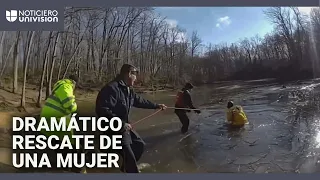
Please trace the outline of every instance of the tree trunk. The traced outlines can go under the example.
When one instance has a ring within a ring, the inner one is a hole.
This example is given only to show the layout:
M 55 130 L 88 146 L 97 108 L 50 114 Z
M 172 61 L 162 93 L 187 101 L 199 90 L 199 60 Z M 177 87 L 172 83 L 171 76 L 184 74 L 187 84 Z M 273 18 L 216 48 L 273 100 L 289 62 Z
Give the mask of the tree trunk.
M 18 85 L 18 48 L 20 36 L 20 31 L 17 32 L 16 40 L 14 48 L 13 57 L 14 61 L 13 70 L 13 88 L 12 92 L 15 93 L 17 93 Z
M 13 45 L 11 46 L 9 51 L 3 64 L 2 71 L 1 69 L 0 76 L 0 80 L 6 68 L 7 63 L 10 57 L 11 53 L 13 50 L 15 46 L 15 44 L 11 44 Z
M 28 41 L 28 51 L 26 56 L 24 60 L 24 76 L 22 89 L 21 102 L 21 107 L 25 108 L 25 95 L 26 97 L 25 93 L 27 77 L 28 67 L 28 63 L 30 56 L 33 43 L 34 35 L 35 35 L 35 31 L 33 31 L 31 36 L 29 36 Z
M 0 45 L 0 67 L 2 67 L 3 63 L 3 55 L 4 49 L 5 45 L 4 47 L 4 42 L 6 34 L 6 31 L 3 31 L 1 40 Z
M 40 84 L 39 93 L 37 102 L 37 106 L 40 107 L 41 107 L 42 94 L 44 81 L 45 77 L 45 74 L 48 61 L 48 55 L 47 57 L 49 47 L 51 42 L 51 40 L 52 32 L 50 32 L 48 36 L 48 44 L 46 48 L 44 59 L 45 60 L 43 64 L 42 70 L 42 74 Z
M 55 65 L 56 58 L 57 54 L 57 51 L 58 47 L 57 47 L 60 36 L 60 32 L 58 32 L 55 39 L 54 43 L 54 47 L 52 59 L 50 74 L 49 79 L 48 86 L 47 86 L 49 94 L 51 94 L 52 84 L 52 78 Z

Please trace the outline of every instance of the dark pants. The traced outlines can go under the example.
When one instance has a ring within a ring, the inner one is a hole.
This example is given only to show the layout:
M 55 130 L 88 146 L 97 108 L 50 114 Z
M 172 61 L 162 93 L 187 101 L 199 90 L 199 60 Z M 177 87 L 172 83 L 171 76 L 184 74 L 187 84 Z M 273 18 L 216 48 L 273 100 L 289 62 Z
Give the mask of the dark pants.
M 183 110 L 175 110 L 175 112 L 179 119 L 182 124 L 181 131 L 181 133 L 186 133 L 188 130 L 190 121 L 187 115 L 187 112 Z
M 121 152 L 120 153 L 123 158 L 123 162 L 122 166 L 120 170 L 123 172 L 128 173 L 139 173 L 138 167 L 137 165 L 137 161 L 139 161 L 144 151 L 145 144 L 143 140 L 140 138 L 136 132 L 134 134 L 131 130 L 130 133 L 132 143 L 123 143 L 123 148 Z M 122 141 L 126 141 L 125 139 Z

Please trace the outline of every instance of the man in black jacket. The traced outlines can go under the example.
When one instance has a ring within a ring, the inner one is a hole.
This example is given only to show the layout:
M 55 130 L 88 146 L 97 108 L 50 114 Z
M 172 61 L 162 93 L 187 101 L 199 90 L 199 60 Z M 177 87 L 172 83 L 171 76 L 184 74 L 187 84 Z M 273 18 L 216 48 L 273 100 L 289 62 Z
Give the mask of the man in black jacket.
M 120 132 L 122 136 L 122 144 L 123 148 L 121 154 L 123 158 L 123 162 L 122 166 L 120 170 L 127 173 L 139 173 L 137 162 L 141 157 L 143 153 L 145 144 L 144 142 L 138 134 L 138 133 L 133 130 L 130 124 L 129 117 L 129 113 L 132 106 L 139 108 L 150 109 L 164 109 L 167 107 L 163 104 L 156 104 L 144 99 L 136 94 L 131 88 L 134 84 L 138 70 L 133 66 L 128 64 L 124 64 L 121 69 L 119 74 L 114 80 L 110 82 L 102 88 L 97 97 L 96 102 L 96 112 L 99 117 L 106 117 L 110 119 L 114 117 L 118 117 L 122 120 L 123 128 Z M 109 135 L 113 135 L 117 133 L 116 132 L 105 132 Z
M 185 87 L 180 91 L 178 92 L 176 101 L 175 106 L 176 107 L 175 112 L 179 119 L 182 124 L 181 133 L 186 134 L 184 133 L 188 132 L 189 124 L 190 121 L 188 117 L 187 112 L 190 112 L 190 110 L 186 110 L 182 108 L 186 108 L 195 109 L 194 111 L 199 114 L 201 111 L 195 108 L 193 104 L 190 92 L 190 90 L 192 90 L 194 86 L 190 83 L 186 83 Z

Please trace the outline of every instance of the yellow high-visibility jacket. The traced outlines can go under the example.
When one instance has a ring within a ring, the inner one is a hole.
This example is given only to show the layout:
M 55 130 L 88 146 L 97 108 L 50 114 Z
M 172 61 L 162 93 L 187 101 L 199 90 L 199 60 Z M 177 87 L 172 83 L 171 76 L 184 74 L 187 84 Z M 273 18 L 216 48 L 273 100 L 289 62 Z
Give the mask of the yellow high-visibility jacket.
M 60 117 L 66 117 L 67 123 L 67 127 L 70 122 L 71 114 L 77 111 L 77 105 L 75 100 L 74 91 L 74 85 L 72 80 L 66 79 L 62 79 L 64 80 L 60 80 L 54 85 L 52 93 L 47 99 L 44 106 L 41 111 L 40 117 L 45 117 L 47 120 L 49 125 L 50 123 L 50 118 L 52 117 L 56 117 L 58 121 Z M 56 131 L 52 132 L 44 130 L 42 130 L 41 133 L 47 136 L 47 137 L 51 135 L 57 135 L 61 141 L 64 135 L 68 135 L 72 144 L 76 142 L 71 138 L 73 134 L 73 131 Z
M 229 121 L 231 125 L 240 126 L 248 123 L 248 120 L 246 115 L 241 106 L 237 105 L 238 106 L 234 106 L 228 109 L 227 110 L 227 117 L 228 123 Z

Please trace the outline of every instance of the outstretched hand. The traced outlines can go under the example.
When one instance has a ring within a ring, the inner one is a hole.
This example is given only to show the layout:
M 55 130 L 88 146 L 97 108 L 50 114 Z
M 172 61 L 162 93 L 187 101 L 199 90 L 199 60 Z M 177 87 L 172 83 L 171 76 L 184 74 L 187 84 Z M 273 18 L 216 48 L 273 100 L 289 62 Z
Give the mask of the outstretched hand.
M 159 109 L 165 110 L 167 107 L 167 106 L 163 104 L 159 104 Z
M 132 127 L 129 123 L 125 123 L 124 126 L 125 130 L 128 131 L 132 130 Z

